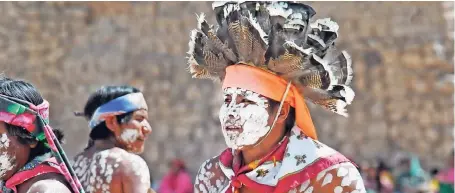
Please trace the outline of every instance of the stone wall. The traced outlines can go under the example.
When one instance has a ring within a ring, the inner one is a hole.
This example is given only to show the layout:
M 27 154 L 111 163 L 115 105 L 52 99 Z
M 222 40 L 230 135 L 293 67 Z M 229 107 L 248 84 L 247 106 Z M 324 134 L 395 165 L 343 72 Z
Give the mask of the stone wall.
M 88 136 L 87 121 L 73 116 L 73 111 L 81 110 L 89 94 L 102 85 L 109 84 L 129 84 L 142 88 L 147 99 L 153 132 L 147 143 L 147 149 L 143 156 L 147 161 L 155 178 L 162 176 L 167 169 L 167 161 L 176 156 L 183 157 L 189 166 L 191 172 L 195 172 L 202 161 L 216 154 L 225 147 L 217 116 L 221 100 L 218 84 L 201 80 L 193 80 L 185 70 L 186 66 L 185 56 L 190 29 L 197 27 L 195 13 L 205 12 L 213 24 L 214 20 L 210 2 L 76 2 L 1 2 L 0 33 L 0 70 L 9 76 L 26 79 L 34 83 L 51 103 L 51 117 L 53 126 L 66 130 L 67 141 L 64 147 L 70 157 L 85 147 Z M 404 151 L 416 153 L 424 159 L 424 163 L 442 164 L 452 147 L 454 122 L 453 95 L 453 39 L 447 29 L 454 31 L 447 13 L 453 4 L 437 2 L 310 2 L 317 12 L 316 18 L 330 17 L 339 23 L 341 36 L 339 46 L 348 50 L 354 61 L 355 78 L 353 86 L 357 94 L 354 104 L 349 108 L 351 116 L 347 119 L 310 106 L 321 141 L 358 160 L 389 157 L 398 152 Z

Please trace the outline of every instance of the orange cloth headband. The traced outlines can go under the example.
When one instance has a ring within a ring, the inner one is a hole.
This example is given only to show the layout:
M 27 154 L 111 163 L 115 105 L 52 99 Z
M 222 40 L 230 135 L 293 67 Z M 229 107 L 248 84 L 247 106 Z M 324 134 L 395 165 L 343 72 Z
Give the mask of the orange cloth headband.
M 259 68 L 245 65 L 232 65 L 226 68 L 226 75 L 222 87 L 224 89 L 228 87 L 235 87 L 250 90 L 272 99 L 276 101 L 280 102 L 286 89 L 288 82 L 282 78 Z M 296 118 L 296 125 L 301 129 L 303 133 L 312 138 L 317 140 L 317 134 L 308 109 L 303 97 L 295 86 L 291 85 L 286 98 L 285 101 L 295 108 Z

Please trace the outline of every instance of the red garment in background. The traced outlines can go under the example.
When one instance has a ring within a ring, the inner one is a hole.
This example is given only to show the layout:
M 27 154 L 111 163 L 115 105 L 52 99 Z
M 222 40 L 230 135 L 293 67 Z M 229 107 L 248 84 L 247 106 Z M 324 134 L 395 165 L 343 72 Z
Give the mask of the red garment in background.
M 190 176 L 186 171 L 182 170 L 177 173 L 170 172 L 165 176 L 164 177 L 160 184 L 158 191 L 160 193 L 193 193 L 193 186 L 192 181 Z

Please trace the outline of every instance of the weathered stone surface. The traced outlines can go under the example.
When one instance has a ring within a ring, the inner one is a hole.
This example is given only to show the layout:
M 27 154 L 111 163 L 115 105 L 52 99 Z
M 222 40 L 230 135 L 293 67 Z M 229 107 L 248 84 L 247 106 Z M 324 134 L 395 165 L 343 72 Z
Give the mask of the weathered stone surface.
M 35 84 L 51 103 L 51 117 L 53 126 L 66 130 L 67 142 L 64 147 L 71 158 L 84 147 L 88 137 L 87 121 L 74 117 L 72 112 L 82 109 L 89 94 L 102 85 L 109 84 L 130 84 L 142 89 L 147 98 L 153 131 L 147 143 L 147 149 L 143 156 L 147 161 L 155 178 L 162 176 L 167 169 L 167 161 L 176 156 L 183 157 L 194 174 L 202 161 L 215 155 L 225 148 L 219 126 L 218 113 L 221 100 L 220 85 L 209 81 L 191 79 L 186 69 L 185 53 L 188 49 L 189 31 L 196 27 L 196 13 L 207 12 L 207 19 L 215 24 L 210 2 L 1 2 L 0 9 L 3 13 L 0 19 L 0 69 L 9 76 L 27 79 Z M 316 18 L 330 17 L 340 25 L 340 36 L 339 47 L 347 49 L 354 61 L 355 78 L 353 84 L 357 96 L 349 110 L 351 116 L 347 119 L 327 112 L 309 104 L 321 141 L 358 160 L 370 160 L 378 157 L 390 157 L 401 151 L 414 152 L 424 159 L 424 164 L 442 164 L 453 142 L 453 71 L 453 2 L 309 2 L 317 12 Z

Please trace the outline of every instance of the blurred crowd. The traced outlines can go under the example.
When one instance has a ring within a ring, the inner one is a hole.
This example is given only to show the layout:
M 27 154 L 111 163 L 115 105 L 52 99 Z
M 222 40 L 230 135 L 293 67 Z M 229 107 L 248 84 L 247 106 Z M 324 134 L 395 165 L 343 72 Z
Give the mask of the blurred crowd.
M 415 156 L 410 156 L 400 159 L 394 167 L 387 166 L 383 160 L 378 160 L 377 164 L 373 165 L 364 164 L 360 165 L 360 170 L 368 193 L 454 193 L 454 156 L 453 151 L 447 162 L 445 167 L 441 168 L 433 168 L 427 171 L 423 169 L 418 158 Z

